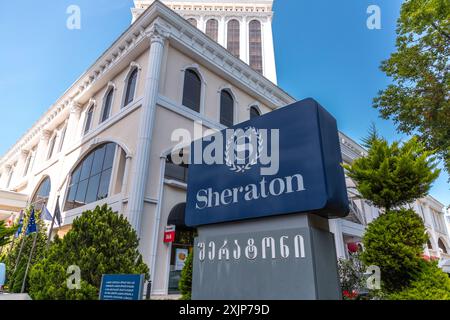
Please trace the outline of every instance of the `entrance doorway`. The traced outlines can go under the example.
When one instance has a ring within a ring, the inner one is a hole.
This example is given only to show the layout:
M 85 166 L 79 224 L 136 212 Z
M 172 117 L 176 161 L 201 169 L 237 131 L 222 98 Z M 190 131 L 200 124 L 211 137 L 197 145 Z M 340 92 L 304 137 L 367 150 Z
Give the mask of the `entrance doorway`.
M 168 218 L 167 225 L 175 225 L 175 240 L 171 245 L 169 279 L 168 294 L 179 294 L 179 282 L 181 278 L 181 273 L 187 257 L 193 250 L 194 239 L 196 235 L 196 229 L 185 226 L 185 211 L 186 203 L 180 203 L 173 207 Z

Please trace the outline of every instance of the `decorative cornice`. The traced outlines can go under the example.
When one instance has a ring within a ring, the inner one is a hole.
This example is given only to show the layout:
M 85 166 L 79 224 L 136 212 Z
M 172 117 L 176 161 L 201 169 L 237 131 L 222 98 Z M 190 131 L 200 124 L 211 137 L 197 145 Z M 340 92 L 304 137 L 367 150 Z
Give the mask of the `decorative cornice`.
M 42 141 L 48 141 L 50 138 L 52 134 L 52 131 L 48 130 L 42 130 L 41 135 L 41 137 L 40 137 Z
M 275 106 L 284 106 L 295 100 L 267 79 L 252 69 L 244 62 L 234 57 L 225 49 L 159 1 L 155 1 L 105 52 L 48 110 L 7 152 L 0 160 L 0 166 L 4 165 L 26 145 L 38 136 L 43 128 L 47 128 L 56 117 L 68 108 L 72 100 L 78 101 L 99 81 L 107 77 L 109 72 L 121 62 L 130 53 L 150 37 L 154 41 L 162 41 L 167 38 L 173 39 L 199 54 L 204 56 L 209 63 L 217 66 L 233 77 L 244 86 L 254 91 Z M 161 22 L 168 21 L 168 24 L 153 24 L 157 20 Z M 152 22 L 154 27 L 147 31 L 147 27 L 152 27 Z
M 70 104 L 70 113 L 73 114 L 79 115 L 81 113 L 82 109 L 82 105 L 79 103 L 75 101 L 72 101 Z

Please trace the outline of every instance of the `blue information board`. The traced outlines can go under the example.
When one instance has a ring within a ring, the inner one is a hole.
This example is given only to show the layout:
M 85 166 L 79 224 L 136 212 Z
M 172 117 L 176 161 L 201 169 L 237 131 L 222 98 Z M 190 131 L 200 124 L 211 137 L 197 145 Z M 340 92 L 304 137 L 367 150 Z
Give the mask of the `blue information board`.
M 328 218 L 345 217 L 349 211 L 344 172 L 341 166 L 342 158 L 336 120 L 321 106 L 314 99 L 306 99 L 242 123 L 211 136 L 192 143 L 189 170 L 186 212 L 186 223 L 189 227 L 277 215 L 306 212 L 315 213 Z M 214 157 L 223 159 L 222 163 L 198 162 L 199 156 L 208 157 L 207 153 L 217 141 L 221 141 L 222 148 L 215 148 Z
M 102 276 L 102 279 L 99 298 L 101 300 L 142 300 L 143 295 L 144 275 L 134 274 L 106 274 Z

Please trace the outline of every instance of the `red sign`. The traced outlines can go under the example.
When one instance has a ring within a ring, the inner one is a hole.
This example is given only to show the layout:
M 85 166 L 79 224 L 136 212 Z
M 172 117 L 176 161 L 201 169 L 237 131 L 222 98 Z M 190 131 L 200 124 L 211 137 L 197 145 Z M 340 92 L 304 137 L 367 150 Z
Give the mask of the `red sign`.
M 171 225 L 172 226 L 167 226 L 165 227 L 164 238 L 164 243 L 171 243 L 175 241 L 175 226 Z

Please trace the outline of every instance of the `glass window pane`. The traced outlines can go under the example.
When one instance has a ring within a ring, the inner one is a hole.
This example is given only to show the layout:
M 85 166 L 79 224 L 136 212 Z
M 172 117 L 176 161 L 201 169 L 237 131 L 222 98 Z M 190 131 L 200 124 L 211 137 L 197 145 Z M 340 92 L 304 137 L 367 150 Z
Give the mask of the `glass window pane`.
M 80 180 L 81 181 L 85 180 L 85 179 L 89 178 L 92 165 L 93 161 L 94 154 L 92 152 L 83 162 L 81 171 Z
M 252 119 L 256 118 L 260 116 L 259 110 L 255 107 L 251 107 L 250 112 L 250 119 Z
M 233 126 L 234 122 L 234 101 L 231 95 L 228 91 L 224 90 L 223 90 L 221 94 L 220 118 L 220 123 L 224 125 L 229 127 Z
M 187 107 L 197 112 L 200 112 L 201 90 L 201 80 L 195 71 L 188 69 L 185 72 L 184 86 L 183 91 L 183 100 L 182 104 Z
M 75 185 L 70 186 L 68 192 L 67 200 L 72 202 L 73 201 L 75 200 L 75 197 L 77 189 L 78 184 L 73 184 Z
M 228 22 L 227 41 L 227 48 L 235 57 L 239 58 L 240 56 L 240 25 L 238 20 L 233 19 Z
M 85 203 L 91 203 L 97 201 L 97 195 L 99 187 L 100 179 L 100 174 L 97 174 L 89 179 L 88 187 L 87 190 Z
M 91 125 L 93 114 L 93 107 L 91 107 L 88 111 L 87 115 L 86 116 L 86 120 L 84 132 L 85 134 L 89 132 Z
M 79 181 L 81 170 L 81 166 L 78 166 L 76 170 L 73 172 L 71 180 L 71 184 L 77 183 Z
M 96 150 L 94 154 L 94 158 L 91 171 L 91 176 L 99 173 L 102 171 L 103 163 L 105 156 L 106 146 L 102 146 L 102 147 Z
M 78 186 L 75 198 L 75 201 L 77 205 L 84 205 L 85 203 L 86 192 L 87 188 L 88 180 L 84 180 L 79 183 Z
M 106 146 L 105 161 L 104 159 L 103 170 L 105 170 L 111 168 L 112 168 L 113 164 L 116 146 L 116 145 L 111 143 Z
M 100 183 L 98 191 L 97 200 L 100 200 L 106 198 L 108 195 L 108 193 L 110 181 L 112 169 L 107 169 L 109 170 L 104 171 L 101 175 Z
M 249 23 L 249 56 L 250 60 L 249 63 L 252 68 L 259 73 L 263 73 L 262 45 L 261 22 L 254 20 Z
M 106 121 L 109 117 L 111 109 L 113 94 L 114 89 L 110 89 L 105 99 L 102 115 L 102 119 L 101 120 L 102 122 Z
M 129 104 L 133 101 L 134 97 L 136 84 L 137 76 L 137 69 L 135 68 L 131 74 L 128 80 L 127 85 L 126 95 L 125 102 L 125 106 Z
M 217 42 L 218 40 L 218 21 L 214 19 L 211 19 L 207 21 L 206 28 L 206 34 L 212 39 Z

